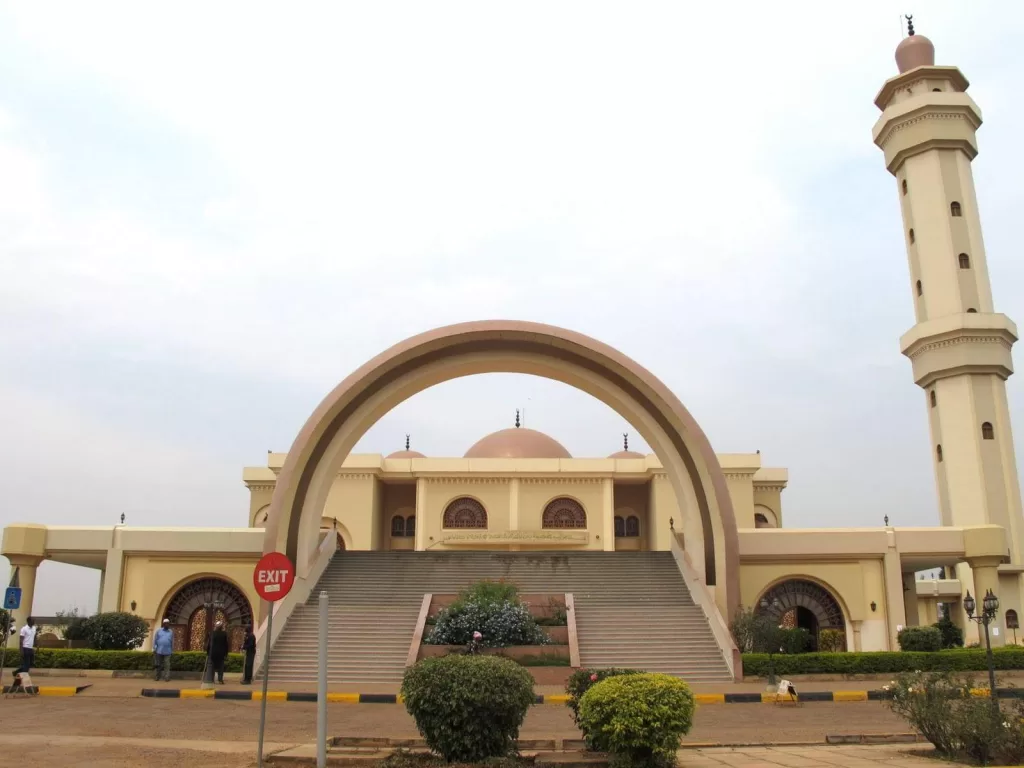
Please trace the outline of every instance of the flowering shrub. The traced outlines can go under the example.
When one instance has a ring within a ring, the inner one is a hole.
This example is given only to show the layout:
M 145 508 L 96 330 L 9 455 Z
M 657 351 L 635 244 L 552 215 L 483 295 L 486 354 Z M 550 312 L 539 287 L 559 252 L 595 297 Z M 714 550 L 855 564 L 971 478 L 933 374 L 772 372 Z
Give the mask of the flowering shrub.
M 665 674 L 642 673 L 633 675 L 619 675 L 597 682 L 581 699 L 579 716 L 582 728 L 593 748 L 613 754 L 613 763 L 631 767 L 674 766 L 681 737 L 691 730 L 695 701 L 689 688 L 682 680 Z
M 529 708 L 535 701 L 532 675 L 521 666 L 510 660 L 494 656 L 450 655 L 425 659 L 406 670 L 401 689 L 405 705 L 431 750 L 450 762 L 478 762 L 515 753 L 519 730 Z
M 583 668 L 573 672 L 568 679 L 566 687 L 567 700 L 566 705 L 572 710 L 574 722 L 580 728 L 579 708 L 580 702 L 585 693 L 595 684 L 606 678 L 623 675 L 641 674 L 642 670 L 623 668 L 611 668 L 592 670 Z
M 433 627 L 423 642 L 432 645 L 478 645 L 486 647 L 504 647 L 522 645 L 545 645 L 551 642 L 547 635 L 537 624 L 531 614 L 528 606 L 520 601 L 515 586 L 505 582 L 481 581 L 464 590 L 452 604 L 437 614 Z
M 1006 710 L 995 705 L 989 696 L 972 696 L 973 680 L 968 676 L 960 676 L 951 672 L 915 673 L 902 675 L 883 689 L 890 694 L 889 703 L 893 711 L 905 719 L 929 741 L 940 755 L 947 758 L 972 761 L 987 765 L 993 764 L 1016 765 L 1024 761 L 1024 728 L 1020 722 L 1024 709 L 1019 701 Z

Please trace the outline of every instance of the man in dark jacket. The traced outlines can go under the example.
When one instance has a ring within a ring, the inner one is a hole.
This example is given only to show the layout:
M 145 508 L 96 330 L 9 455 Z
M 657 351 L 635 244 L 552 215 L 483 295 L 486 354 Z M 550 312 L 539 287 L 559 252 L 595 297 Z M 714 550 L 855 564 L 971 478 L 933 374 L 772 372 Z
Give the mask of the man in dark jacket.
M 256 640 L 251 627 L 246 627 L 246 633 L 242 648 L 245 654 L 242 684 L 252 684 L 254 661 L 256 650 Z
M 224 680 L 225 664 L 229 646 L 227 633 L 224 628 L 223 622 L 217 621 L 210 640 L 210 655 L 213 672 L 216 676 L 219 683 L 224 685 Z

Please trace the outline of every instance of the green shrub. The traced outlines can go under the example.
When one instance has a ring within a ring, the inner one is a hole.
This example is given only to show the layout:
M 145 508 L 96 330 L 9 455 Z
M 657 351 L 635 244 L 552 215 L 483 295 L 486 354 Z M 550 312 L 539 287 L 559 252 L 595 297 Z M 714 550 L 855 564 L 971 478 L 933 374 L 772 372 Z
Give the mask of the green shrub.
M 473 762 L 514 754 L 519 731 L 528 709 L 534 702 L 533 679 L 525 668 L 505 658 L 479 655 L 450 655 L 422 660 L 406 670 L 401 689 L 405 704 L 430 749 L 448 761 Z
M 567 681 L 566 692 L 568 698 L 566 705 L 571 709 L 574 722 L 580 727 L 579 712 L 580 701 L 584 695 L 593 685 L 607 678 L 616 676 L 642 674 L 642 670 L 623 668 L 612 668 L 593 670 L 583 668 L 572 673 Z
M 819 631 L 818 641 L 819 651 L 826 652 L 842 652 L 846 651 L 846 638 L 845 634 L 842 630 L 830 629 L 824 629 Z
M 132 650 L 141 646 L 149 634 L 149 624 L 140 617 L 128 612 L 108 612 L 96 614 L 87 619 L 81 629 L 82 637 L 89 642 L 93 650 Z
M 153 671 L 153 654 L 148 651 L 101 651 L 82 649 L 50 649 L 40 648 L 35 651 L 34 668 L 53 669 L 90 669 L 124 671 Z M 202 672 L 206 661 L 206 654 L 202 652 L 175 652 L 171 658 L 171 671 Z M 241 672 L 243 667 L 244 654 L 229 654 L 226 663 L 226 672 Z M 18 666 L 20 662 L 20 654 L 17 648 L 8 647 L 3 666 Z
M 986 655 L 984 649 L 957 649 L 934 652 L 873 652 L 811 653 L 796 655 L 776 655 L 772 658 L 776 675 L 827 674 L 854 675 L 890 674 L 917 670 L 987 671 Z M 993 649 L 995 667 L 999 670 L 1024 670 L 1024 647 L 1011 646 Z M 767 654 L 742 654 L 744 675 L 755 677 L 767 677 L 769 672 L 769 658 Z
M 569 667 L 571 662 L 569 658 L 555 654 L 538 654 L 534 655 L 526 655 L 511 660 L 525 667 Z
M 695 701 L 689 687 L 680 679 L 664 674 L 643 673 L 634 675 L 621 675 L 600 681 L 584 694 L 580 703 L 580 727 L 588 740 L 597 750 L 611 753 L 618 763 L 630 766 L 673 766 L 681 737 L 691 730 Z
M 513 583 L 502 580 L 495 581 L 491 580 L 481 580 L 471 585 L 460 592 L 452 605 L 456 605 L 469 603 L 484 604 L 520 603 L 518 589 Z
M 963 647 L 964 643 L 964 635 L 962 629 L 953 623 L 948 617 L 944 617 L 934 624 L 932 626 L 940 631 L 942 638 L 942 648 L 947 649 Z
M 505 647 L 519 645 L 540 645 L 551 644 L 548 636 L 537 624 L 526 605 L 509 601 L 496 602 L 489 597 L 484 601 L 460 600 L 437 613 L 435 624 L 424 640 L 425 645 L 466 645 L 472 640 L 474 631 L 482 634 L 481 644 L 486 647 Z
M 811 641 L 810 633 L 805 628 L 797 628 L 788 629 L 779 629 L 777 634 L 780 651 L 785 654 L 799 654 L 807 652 L 809 649 Z
M 923 652 L 936 652 L 942 650 L 942 634 L 937 628 L 928 626 L 907 627 L 898 632 L 898 642 L 902 651 Z

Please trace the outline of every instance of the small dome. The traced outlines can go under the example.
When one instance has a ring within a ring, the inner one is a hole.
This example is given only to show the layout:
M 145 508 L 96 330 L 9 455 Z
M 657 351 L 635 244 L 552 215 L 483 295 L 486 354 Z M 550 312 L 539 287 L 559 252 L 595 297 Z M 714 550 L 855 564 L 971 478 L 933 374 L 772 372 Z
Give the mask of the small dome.
M 560 443 L 544 433 L 527 428 L 515 427 L 498 431 L 484 437 L 474 444 L 465 454 L 464 458 L 571 458 L 570 454 Z
M 410 450 L 401 450 L 387 455 L 386 459 L 402 459 L 425 458 L 427 457 L 418 451 Z
M 897 45 L 895 57 L 899 71 L 901 74 L 921 66 L 934 66 L 935 60 L 935 51 L 933 43 L 925 36 L 912 33 Z
M 629 459 L 644 458 L 644 455 L 638 452 L 630 450 L 621 450 L 612 454 L 607 458 L 616 459 Z

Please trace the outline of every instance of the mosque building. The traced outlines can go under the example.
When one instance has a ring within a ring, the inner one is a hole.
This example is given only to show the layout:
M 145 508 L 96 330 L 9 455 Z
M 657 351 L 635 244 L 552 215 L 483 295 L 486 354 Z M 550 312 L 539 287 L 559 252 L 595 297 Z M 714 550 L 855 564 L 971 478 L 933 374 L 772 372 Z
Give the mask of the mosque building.
M 895 181 L 895 198 L 901 209 L 916 324 L 900 339 L 928 418 L 940 521 L 939 526 L 858 528 L 792 529 L 784 525 L 783 497 L 788 470 L 763 465 L 761 454 L 716 454 L 696 421 L 662 382 L 619 351 L 577 333 L 528 322 L 490 321 L 439 328 L 395 345 L 346 378 L 314 411 L 287 453 L 268 453 L 266 466 L 244 468 L 242 478 L 251 495 L 245 528 L 8 525 L 1 547 L 24 594 L 17 622 L 31 613 L 36 570 L 45 559 L 100 570 L 99 611 L 133 611 L 153 625 L 170 618 L 179 648 L 199 648 L 213 618 L 225 618 L 238 644 L 245 624 L 254 623 L 263 642 L 268 606 L 260 603 L 252 583 L 253 566 L 265 551 L 284 551 L 298 572 L 292 595 L 275 605 L 273 642 L 289 631 L 289 619 L 337 564 L 355 556 L 392 564 L 497 552 L 508 558 L 605 557 L 608 566 L 658 552 L 677 568 L 678 590 L 688 591 L 732 677 L 742 674 L 727 622 L 743 606 L 807 627 L 816 638 L 823 629 L 838 630 L 848 651 L 896 650 L 901 627 L 934 622 L 944 612 L 965 629 L 968 642 L 977 641 L 977 626 L 965 618 L 964 597 L 992 592 L 1000 597 L 992 644 L 1005 643 L 1021 609 L 1024 523 L 1005 384 L 1012 371 L 1011 348 L 1018 335 L 1013 321 L 995 310 L 972 173 L 981 114 L 958 67 L 935 65 L 934 46 L 911 28 L 896 50 L 898 74 L 885 82 L 874 101 L 881 112 L 872 134 Z M 480 438 L 462 457 L 426 457 L 409 446 L 389 455 L 350 453 L 357 440 L 391 408 L 425 388 L 461 376 L 500 371 L 546 376 L 589 392 L 621 414 L 654 450 L 652 455 L 631 451 L 624 435 L 621 449 L 606 457 L 573 457 L 555 438 L 519 424 Z

